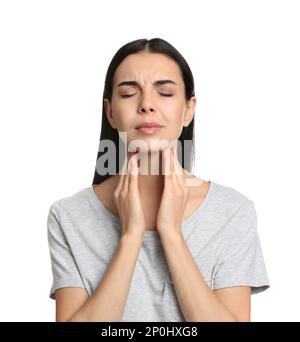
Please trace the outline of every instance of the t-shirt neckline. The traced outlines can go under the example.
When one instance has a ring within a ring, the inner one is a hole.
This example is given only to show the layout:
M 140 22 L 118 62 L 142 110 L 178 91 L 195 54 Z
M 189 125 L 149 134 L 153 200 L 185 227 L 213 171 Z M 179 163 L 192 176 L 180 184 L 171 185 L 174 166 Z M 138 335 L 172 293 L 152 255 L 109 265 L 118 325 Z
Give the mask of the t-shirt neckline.
M 207 192 L 205 196 L 198 207 L 186 218 L 182 222 L 182 231 L 188 229 L 189 225 L 203 210 L 210 198 L 214 190 L 216 183 L 210 180 L 209 183 L 210 184 Z M 85 189 L 89 195 L 96 209 L 100 209 L 115 223 L 121 226 L 121 222 L 119 218 L 113 214 L 110 210 L 108 210 L 105 206 L 100 200 L 94 190 L 94 184 Z M 146 230 L 144 233 L 144 239 L 155 238 L 155 239 L 159 238 L 159 234 L 157 230 Z

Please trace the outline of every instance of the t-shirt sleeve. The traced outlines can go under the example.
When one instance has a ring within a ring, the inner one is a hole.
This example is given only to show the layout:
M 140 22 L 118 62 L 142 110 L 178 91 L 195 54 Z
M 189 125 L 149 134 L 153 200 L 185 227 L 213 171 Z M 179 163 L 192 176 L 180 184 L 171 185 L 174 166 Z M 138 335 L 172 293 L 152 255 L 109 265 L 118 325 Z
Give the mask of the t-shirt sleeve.
M 217 268 L 214 280 L 213 290 L 218 289 L 236 286 L 251 286 L 251 294 L 255 294 L 264 291 L 270 286 L 267 274 L 261 246 L 257 228 L 257 216 L 255 207 L 253 201 L 247 200 L 239 209 L 227 223 L 224 227 L 224 230 L 226 247 Z
M 50 299 L 55 299 L 55 293 L 56 289 L 66 287 L 79 287 L 84 288 L 84 285 L 71 250 L 61 227 L 57 213 L 53 204 L 50 208 L 48 215 L 47 222 L 48 242 L 49 246 L 52 270 L 52 284 L 49 295 Z

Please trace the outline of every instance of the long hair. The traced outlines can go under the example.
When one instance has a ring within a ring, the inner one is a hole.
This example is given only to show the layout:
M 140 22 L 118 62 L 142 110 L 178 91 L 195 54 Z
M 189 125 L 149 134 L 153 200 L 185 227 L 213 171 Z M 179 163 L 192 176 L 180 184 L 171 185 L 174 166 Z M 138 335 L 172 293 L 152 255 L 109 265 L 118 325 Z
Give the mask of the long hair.
M 102 107 L 102 121 L 99 145 L 100 147 L 103 140 L 108 140 L 112 142 L 116 149 L 115 163 L 116 167 L 116 173 L 119 173 L 119 158 L 116 157 L 120 152 L 122 141 L 119 137 L 119 132 L 110 125 L 105 111 L 104 100 L 106 98 L 111 102 L 112 98 L 113 80 L 114 75 L 117 68 L 120 64 L 128 55 L 146 51 L 146 52 L 163 54 L 171 58 L 176 62 L 180 69 L 185 86 L 185 98 L 187 102 L 192 96 L 195 96 L 194 81 L 192 73 L 189 66 L 184 58 L 171 44 L 164 40 L 159 38 L 154 38 L 152 39 L 140 39 L 127 43 L 119 49 L 113 57 L 109 65 L 106 76 L 103 94 Z M 194 166 L 195 147 L 194 140 L 194 116 L 188 127 L 183 127 L 180 137 L 178 139 L 182 145 L 181 154 L 179 160 L 182 167 L 191 172 L 191 167 Z M 98 148 L 94 177 L 92 185 L 100 184 L 106 179 L 112 176 L 111 173 L 101 174 L 97 173 L 97 161 L 107 151 L 101 151 L 101 148 Z M 184 141 L 190 141 L 190 144 L 184 146 Z

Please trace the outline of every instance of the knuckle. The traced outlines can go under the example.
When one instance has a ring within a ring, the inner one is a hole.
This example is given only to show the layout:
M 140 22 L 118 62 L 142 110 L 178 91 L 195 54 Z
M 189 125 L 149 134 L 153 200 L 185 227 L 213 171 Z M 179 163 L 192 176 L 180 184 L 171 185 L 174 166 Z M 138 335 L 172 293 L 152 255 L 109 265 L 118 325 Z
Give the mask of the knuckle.
M 119 197 L 122 199 L 126 199 L 126 192 L 125 191 L 121 191 Z

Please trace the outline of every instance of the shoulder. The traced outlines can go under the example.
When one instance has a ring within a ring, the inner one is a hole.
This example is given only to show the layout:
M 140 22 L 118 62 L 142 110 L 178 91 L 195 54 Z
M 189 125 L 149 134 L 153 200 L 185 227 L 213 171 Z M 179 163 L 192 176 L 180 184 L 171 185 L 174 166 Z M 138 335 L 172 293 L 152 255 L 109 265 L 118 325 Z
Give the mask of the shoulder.
M 213 194 L 211 199 L 212 207 L 218 218 L 223 221 L 223 222 L 227 228 L 231 227 L 234 231 L 241 230 L 247 230 L 248 228 L 255 231 L 257 217 L 255 205 L 254 201 L 248 195 L 232 186 L 222 184 L 214 182 L 213 185 Z
M 72 194 L 58 198 L 50 204 L 49 212 L 54 214 L 59 217 L 69 216 L 76 214 L 80 215 L 84 211 L 89 208 L 89 201 L 88 203 L 89 195 L 90 190 L 91 192 L 91 187 L 87 187 L 77 191 Z
M 232 202 L 242 202 L 246 200 L 251 200 L 248 196 L 248 195 L 242 192 L 236 188 L 232 186 L 228 185 L 221 184 L 217 182 L 213 182 L 215 186 L 216 191 L 218 192 L 218 196 L 224 200 L 226 200 Z
M 218 215 L 222 217 L 224 221 L 224 229 L 226 226 L 226 232 L 235 234 L 238 232 L 248 234 L 254 234 L 256 231 L 257 221 L 257 217 L 255 205 L 254 201 L 248 196 L 244 193 L 231 186 L 221 184 L 217 183 L 214 183 L 214 195 L 215 208 L 218 213 Z
M 244 206 L 249 206 L 254 205 L 253 199 L 246 194 L 242 192 L 234 187 L 227 185 L 221 184 L 216 182 L 212 182 L 214 196 L 213 196 L 216 206 L 220 206 L 226 210 L 233 212 Z

